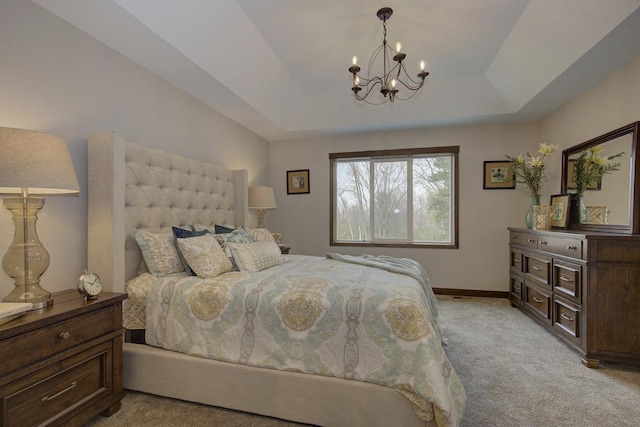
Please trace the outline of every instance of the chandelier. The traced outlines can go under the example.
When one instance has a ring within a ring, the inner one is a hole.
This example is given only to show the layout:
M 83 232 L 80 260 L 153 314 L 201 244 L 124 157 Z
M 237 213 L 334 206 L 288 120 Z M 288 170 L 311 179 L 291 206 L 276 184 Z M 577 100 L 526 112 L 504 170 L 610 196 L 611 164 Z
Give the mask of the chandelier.
M 424 69 L 426 65 L 424 60 L 420 61 L 420 72 L 416 75 L 420 80 L 413 80 L 406 71 L 404 61 L 407 55 L 401 51 L 402 45 L 397 41 L 394 51 L 387 43 L 386 21 L 391 17 L 393 10 L 388 7 L 383 7 L 377 11 L 378 18 L 383 21 L 384 36 L 382 45 L 375 50 L 370 58 L 366 77 L 358 74 L 362 70 L 357 64 L 357 57 L 353 56 L 349 71 L 353 76 L 353 84 L 352 89 L 355 99 L 374 105 L 382 104 L 388 101 L 392 102 L 396 99 L 405 100 L 412 98 L 423 85 L 425 79 L 430 73 Z M 372 68 L 381 52 L 382 54 L 382 76 L 372 76 Z M 383 97 L 378 102 L 366 99 L 377 85 Z

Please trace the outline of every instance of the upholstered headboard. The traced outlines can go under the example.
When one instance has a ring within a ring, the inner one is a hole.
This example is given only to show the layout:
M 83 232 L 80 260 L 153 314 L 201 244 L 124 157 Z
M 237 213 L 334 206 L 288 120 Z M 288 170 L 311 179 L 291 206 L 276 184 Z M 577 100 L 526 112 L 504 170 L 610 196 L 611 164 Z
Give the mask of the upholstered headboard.
M 105 290 L 123 292 L 126 281 L 145 270 L 140 251 L 132 234 L 137 230 L 171 233 L 171 226 L 186 226 L 197 223 L 207 226 L 215 224 L 238 226 L 245 225 L 247 216 L 248 192 L 248 174 L 246 170 L 230 170 L 162 151 L 126 142 L 123 136 L 115 132 L 101 132 L 90 135 L 88 143 L 88 269 L 101 277 Z

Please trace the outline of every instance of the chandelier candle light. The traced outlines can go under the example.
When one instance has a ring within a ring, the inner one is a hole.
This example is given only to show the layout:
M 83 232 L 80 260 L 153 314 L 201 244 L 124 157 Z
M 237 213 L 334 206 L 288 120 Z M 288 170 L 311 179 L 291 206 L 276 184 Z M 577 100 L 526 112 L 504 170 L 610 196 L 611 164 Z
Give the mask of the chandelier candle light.
M 411 78 L 407 72 L 404 63 L 406 56 L 402 51 L 402 47 L 400 41 L 395 44 L 395 52 L 387 43 L 386 21 L 391 17 L 393 10 L 388 7 L 384 7 L 377 11 L 378 18 L 383 21 L 383 43 L 373 53 L 369 61 L 369 68 L 366 77 L 357 74 L 362 70 L 357 64 L 357 56 L 352 56 L 352 64 L 348 71 L 353 75 L 353 84 L 352 89 L 355 99 L 374 105 L 382 104 L 388 101 L 392 102 L 396 99 L 407 100 L 413 97 L 424 84 L 424 80 L 430 74 L 425 68 L 427 64 L 424 60 L 420 61 L 420 72 L 416 75 L 420 80 L 416 81 Z M 382 76 L 373 76 L 372 68 L 378 56 L 382 52 L 383 57 L 382 66 Z M 374 102 L 367 99 L 373 88 L 380 85 L 380 92 L 383 96 L 379 102 Z M 401 94 L 406 90 L 410 92 L 407 97 Z M 365 88 L 364 94 L 359 93 Z

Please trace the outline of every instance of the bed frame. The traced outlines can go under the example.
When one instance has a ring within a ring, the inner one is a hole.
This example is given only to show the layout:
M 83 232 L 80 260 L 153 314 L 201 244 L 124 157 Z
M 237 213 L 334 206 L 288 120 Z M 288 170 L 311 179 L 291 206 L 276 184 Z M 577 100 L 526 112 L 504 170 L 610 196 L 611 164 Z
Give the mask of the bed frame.
M 126 142 L 123 136 L 115 132 L 103 132 L 90 135 L 88 146 L 89 199 L 88 210 L 88 268 L 101 276 L 106 291 L 125 292 L 125 282 L 146 270 L 137 245 L 131 235 L 135 230 L 142 229 L 157 232 L 171 232 L 171 226 L 184 226 L 198 222 L 204 225 L 223 224 L 239 226 L 246 224 L 248 200 L 248 175 L 246 170 L 231 171 L 180 156 Z M 392 388 L 358 381 L 246 366 L 194 357 L 154 347 L 126 342 L 124 346 L 123 381 L 127 389 L 321 426 L 436 426 L 435 421 L 425 422 L 416 416 L 411 403 Z

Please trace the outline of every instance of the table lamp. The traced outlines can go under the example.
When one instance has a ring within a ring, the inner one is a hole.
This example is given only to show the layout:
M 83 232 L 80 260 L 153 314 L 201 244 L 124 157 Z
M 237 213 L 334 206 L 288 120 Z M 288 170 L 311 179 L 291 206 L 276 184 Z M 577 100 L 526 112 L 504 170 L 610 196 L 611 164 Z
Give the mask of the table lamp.
M 40 278 L 49 266 L 49 254 L 39 240 L 36 230 L 37 213 L 44 206 L 44 198 L 34 195 L 68 194 L 79 194 L 79 187 L 66 142 L 63 138 L 35 131 L 0 127 L 0 194 L 13 194 L 18 196 L 4 198 L 4 205 L 12 214 L 15 228 L 14 239 L 3 258 L 2 266 L 7 275 L 14 280 L 15 289 L 2 300 L 6 302 L 28 302 L 33 304 L 33 309 L 43 308 L 53 303 L 52 294 L 39 286 Z
M 264 228 L 263 220 L 267 210 L 276 209 L 276 204 L 274 194 L 272 187 L 262 186 L 254 186 L 248 188 L 248 207 L 255 210 L 258 218 L 257 228 Z

